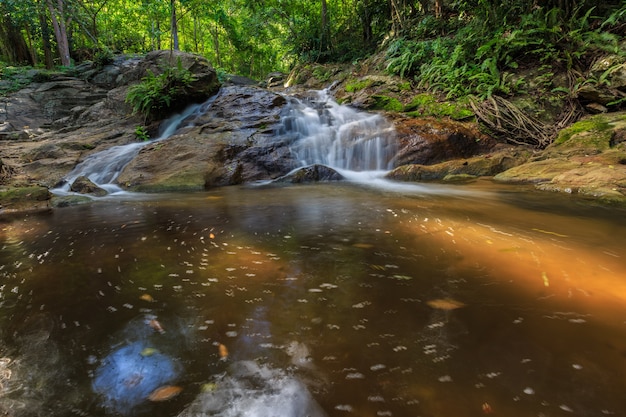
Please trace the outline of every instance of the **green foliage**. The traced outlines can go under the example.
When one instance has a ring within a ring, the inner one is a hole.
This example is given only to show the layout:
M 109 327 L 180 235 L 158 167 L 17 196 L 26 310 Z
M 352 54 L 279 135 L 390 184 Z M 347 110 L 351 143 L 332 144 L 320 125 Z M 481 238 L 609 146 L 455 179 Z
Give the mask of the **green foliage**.
M 144 126 L 138 125 L 135 129 L 135 135 L 138 141 L 149 141 L 150 137 L 147 130 Z
M 583 132 L 590 132 L 596 135 L 609 130 L 611 126 L 602 115 L 597 115 L 583 120 L 579 121 L 568 127 L 560 131 L 554 143 L 557 144 L 563 144 L 567 142 L 576 135 Z
M 29 84 L 33 79 L 37 72 L 33 71 L 31 67 L 21 66 L 23 67 L 18 67 L 7 65 L 0 61 L 0 97 L 19 90 Z
M 374 100 L 374 104 L 371 107 L 372 109 L 399 112 L 403 111 L 404 107 L 401 102 L 397 99 L 392 97 L 381 95 L 373 95 L 372 98 Z
M 410 116 L 420 117 L 429 116 L 438 118 L 443 117 L 448 117 L 455 120 L 462 120 L 470 118 L 474 116 L 473 112 L 465 101 L 449 101 L 441 102 L 437 101 L 436 97 L 431 94 L 425 93 L 416 95 L 405 107 L 404 110 Z
M 373 80 L 369 79 L 364 79 L 362 80 L 356 80 L 346 83 L 345 88 L 346 92 L 356 92 L 364 89 L 369 87 L 373 84 Z
M 479 0 L 471 18 L 459 26 L 459 21 L 434 21 L 431 16 L 424 17 L 411 31 L 411 37 L 396 38 L 387 48 L 387 72 L 404 77 L 412 77 L 420 87 L 444 93 L 449 98 L 473 95 L 483 99 L 495 94 L 508 95 L 518 92 L 525 87 L 522 80 L 513 78 L 510 72 L 522 66 L 543 63 L 569 70 L 584 66 L 584 59 L 598 51 L 624 54 L 623 48 L 619 49 L 619 36 L 600 28 L 626 20 L 626 5 L 613 13 L 603 21 L 593 15 L 594 7 L 580 8 L 568 14 L 560 8 L 535 7 L 529 10 L 522 1 L 502 4 Z M 547 69 L 541 87 L 549 90 L 553 68 Z M 456 7 L 469 7 L 469 3 L 459 2 Z
M 185 102 L 185 97 L 190 87 L 191 83 L 195 81 L 194 75 L 188 70 L 182 67 L 181 61 L 178 60 L 177 66 L 165 68 L 162 74 L 156 75 L 150 70 L 140 83 L 129 88 L 125 101 L 132 106 L 133 113 L 140 113 L 144 115 L 146 119 L 158 118 L 163 116 L 172 109 L 182 106 Z
M 96 51 L 94 57 L 94 61 L 93 59 L 94 65 L 98 68 L 102 68 L 114 62 L 114 56 L 112 52 L 107 48 Z

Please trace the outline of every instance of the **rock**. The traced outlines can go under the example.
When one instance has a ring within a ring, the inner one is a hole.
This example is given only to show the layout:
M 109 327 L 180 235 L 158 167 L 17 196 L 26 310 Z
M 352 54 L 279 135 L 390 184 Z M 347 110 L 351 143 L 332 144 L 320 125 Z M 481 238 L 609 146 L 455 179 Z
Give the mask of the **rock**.
M 140 80 L 147 75 L 148 71 L 156 75 L 163 73 L 165 68 L 178 66 L 189 71 L 194 75 L 195 79 L 190 85 L 189 91 L 187 95 L 187 104 L 204 101 L 219 90 L 220 84 L 217 78 L 217 73 L 206 58 L 181 51 L 163 50 L 149 52 L 142 60 L 141 59 L 133 69 L 132 65 L 128 70 L 122 69 L 115 84 L 120 85 L 124 85 L 134 81 Z
M 482 155 L 469 158 L 447 161 L 431 165 L 410 164 L 399 166 L 387 174 L 385 178 L 402 181 L 456 181 L 485 176 L 493 176 L 499 173 L 510 169 L 525 162 L 528 158 L 529 152 L 522 149 L 513 148 L 499 151 L 493 154 Z
M 86 177 L 82 176 L 76 179 L 70 186 L 70 190 L 82 194 L 87 194 L 95 196 L 104 196 L 108 193 L 105 190 L 99 187 Z
M 614 103 L 626 97 L 626 63 L 623 56 L 615 55 L 608 55 L 596 61 L 590 69 L 587 78 L 589 80 L 602 80 L 585 84 L 578 89 L 577 94 L 580 99 L 609 107 L 611 103 Z
M 61 208 L 79 205 L 91 203 L 94 201 L 92 198 L 86 196 L 76 195 L 69 195 L 65 196 L 53 196 L 50 202 L 51 207 L 56 208 Z
M 495 181 L 514 183 L 533 183 L 538 190 L 576 194 L 613 204 L 617 203 L 622 204 L 626 203 L 626 144 L 623 140 L 626 130 L 626 113 L 609 113 L 585 118 L 561 131 L 556 141 L 543 152 L 531 159 L 526 163 L 494 176 Z
M 38 210 L 48 208 L 48 203 L 51 197 L 51 195 L 46 187 L 36 186 L 22 186 L 20 187 L 0 188 L 0 213 L 29 210 Z
M 413 118 L 399 118 L 394 121 L 400 148 L 396 158 L 396 165 L 416 164 L 429 165 L 452 159 L 467 158 L 483 153 L 489 153 L 497 145 L 494 140 L 479 132 L 477 126 L 450 120 L 437 120 L 430 118 L 417 119 Z
M 281 95 L 261 88 L 248 86 L 229 86 L 223 88 L 218 97 L 213 101 L 209 110 L 188 121 L 189 126 L 171 138 L 145 147 L 120 175 L 118 182 L 123 186 L 135 191 L 194 190 L 276 178 L 290 171 L 298 165 L 289 149 L 291 138 L 276 134 L 280 125 L 282 109 L 287 100 Z
M 276 183 L 305 183 L 318 182 L 339 181 L 345 178 L 335 170 L 329 167 L 322 165 L 316 164 L 306 167 L 300 168 L 288 174 L 273 181 Z

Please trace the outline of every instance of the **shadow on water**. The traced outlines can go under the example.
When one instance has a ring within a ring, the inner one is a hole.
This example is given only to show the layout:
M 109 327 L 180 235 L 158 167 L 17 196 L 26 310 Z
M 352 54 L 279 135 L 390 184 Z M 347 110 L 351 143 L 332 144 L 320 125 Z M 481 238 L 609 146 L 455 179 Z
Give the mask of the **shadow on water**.
M 580 204 L 572 207 L 569 201 L 482 182 L 461 188 L 431 186 L 387 188 L 355 183 L 289 187 L 233 187 L 191 195 L 132 196 L 40 214 L 4 217 L 0 227 L 0 415 L 179 416 L 476 416 L 491 413 L 516 417 L 535 415 L 623 415 L 626 366 L 626 265 L 622 253 L 626 243 L 626 225 L 621 211 Z

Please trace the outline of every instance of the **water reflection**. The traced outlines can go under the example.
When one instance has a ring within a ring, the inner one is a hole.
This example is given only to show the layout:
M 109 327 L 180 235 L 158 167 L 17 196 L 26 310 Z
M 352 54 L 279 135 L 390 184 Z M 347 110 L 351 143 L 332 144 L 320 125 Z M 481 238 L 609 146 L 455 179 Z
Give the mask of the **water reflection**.
M 48 415 L 174 415 L 469 416 L 491 413 L 510 416 L 549 415 L 621 415 L 625 413 L 626 337 L 626 265 L 622 253 L 626 238 L 623 212 L 553 200 L 481 184 L 426 193 L 384 190 L 350 184 L 270 188 L 229 188 L 209 193 L 106 201 L 40 215 L 6 218 L 0 225 L 0 412 L 13 416 Z M 159 388 L 168 388 L 157 402 L 148 398 Z

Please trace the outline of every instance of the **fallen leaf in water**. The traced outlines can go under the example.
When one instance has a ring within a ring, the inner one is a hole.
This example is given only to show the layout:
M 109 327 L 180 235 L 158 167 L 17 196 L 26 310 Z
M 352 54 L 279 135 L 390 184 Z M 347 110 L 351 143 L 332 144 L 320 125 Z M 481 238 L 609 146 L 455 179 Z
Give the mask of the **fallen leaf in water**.
M 227 359 L 228 355 L 229 355 L 228 350 L 224 344 L 219 344 L 218 348 L 219 350 L 219 354 L 220 358 L 224 360 Z
M 150 347 L 145 347 L 140 353 L 140 355 L 146 357 L 151 356 L 156 353 L 158 352 L 158 350 L 154 348 Z
M 549 287 L 549 282 L 547 274 L 544 272 L 542 272 L 542 276 L 543 282 L 545 287 Z
M 447 298 L 445 299 L 436 299 L 428 301 L 426 304 L 433 308 L 443 310 L 452 310 L 466 306 L 461 302 L 451 299 Z
M 166 401 L 174 397 L 179 394 L 182 390 L 182 388 L 178 386 L 166 386 L 156 389 L 148 396 L 148 400 L 156 402 L 162 401 Z
M 201 388 L 201 392 L 212 392 L 216 390 L 217 388 L 217 384 L 215 383 L 204 383 Z
M 482 404 L 482 409 L 483 413 L 488 414 L 494 413 L 492 407 L 486 402 Z
M 215 237 L 216 236 L 212 233 L 209 234 L 210 239 L 214 239 Z
M 369 249 L 374 247 L 374 245 L 365 243 L 356 243 L 352 245 L 354 247 L 364 249 Z
M 412 280 L 412 277 L 405 275 L 393 275 L 393 278 L 397 280 Z
M 156 331 L 160 333 L 165 333 L 165 331 L 159 322 L 155 319 L 151 319 L 148 324 L 152 328 Z
M 146 294 L 141 295 L 140 298 L 141 300 L 149 302 L 153 302 L 155 301 L 152 296 L 146 293 Z

